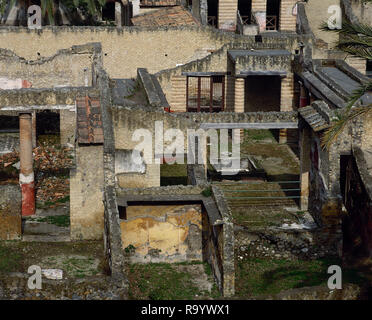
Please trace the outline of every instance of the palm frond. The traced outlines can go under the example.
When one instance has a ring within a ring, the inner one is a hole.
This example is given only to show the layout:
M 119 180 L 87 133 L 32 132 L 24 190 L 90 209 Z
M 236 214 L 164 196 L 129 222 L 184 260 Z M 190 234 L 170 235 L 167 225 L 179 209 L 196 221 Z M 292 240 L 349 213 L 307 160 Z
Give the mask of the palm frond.
M 338 136 L 343 132 L 348 123 L 349 123 L 355 118 L 368 112 L 372 112 L 372 105 L 365 106 L 359 107 L 354 107 L 354 104 L 364 95 L 368 92 L 372 90 L 372 81 L 361 85 L 358 89 L 354 90 L 352 94 L 349 97 L 348 103 L 342 112 L 338 112 L 336 115 L 337 118 L 325 132 L 322 138 L 321 144 L 324 149 L 329 149 L 332 144 L 336 141 Z
M 331 146 L 337 139 L 351 121 L 357 117 L 364 115 L 372 111 L 372 105 L 365 106 L 346 110 L 342 114 L 338 113 L 337 116 L 338 119 L 326 130 L 321 139 L 321 144 L 323 149 L 329 150 Z

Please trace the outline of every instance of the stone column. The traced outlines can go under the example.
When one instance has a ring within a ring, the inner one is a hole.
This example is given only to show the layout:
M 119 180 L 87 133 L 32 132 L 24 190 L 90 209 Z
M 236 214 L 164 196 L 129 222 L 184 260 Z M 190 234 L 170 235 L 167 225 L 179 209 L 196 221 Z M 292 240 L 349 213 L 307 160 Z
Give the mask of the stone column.
M 281 92 L 280 111 L 292 111 L 293 109 L 293 97 L 294 91 L 293 74 L 291 73 L 287 73 L 289 74 L 285 77 L 281 79 Z M 280 129 L 279 134 L 279 143 L 287 143 L 288 139 L 288 129 Z
M 19 115 L 20 123 L 20 176 L 19 181 L 21 186 L 22 194 L 22 216 L 29 216 L 35 214 L 35 195 L 34 178 L 33 165 L 32 142 L 32 117 L 31 113 L 25 113 Z
M 245 106 L 245 78 L 236 78 L 235 81 L 235 95 L 234 112 L 238 113 L 239 112 L 244 112 Z M 243 142 L 243 140 L 244 130 L 240 130 L 240 141 Z
M 36 111 L 33 111 L 32 114 L 32 147 L 35 148 L 36 148 L 37 144 L 36 135 Z
M 306 127 L 302 127 L 300 130 L 300 139 L 299 143 L 300 147 L 300 187 L 301 191 L 300 208 L 305 211 L 308 210 L 309 185 L 310 159 L 310 130 Z
M 122 27 L 123 25 L 123 6 L 121 2 L 115 2 L 115 23 L 117 27 Z

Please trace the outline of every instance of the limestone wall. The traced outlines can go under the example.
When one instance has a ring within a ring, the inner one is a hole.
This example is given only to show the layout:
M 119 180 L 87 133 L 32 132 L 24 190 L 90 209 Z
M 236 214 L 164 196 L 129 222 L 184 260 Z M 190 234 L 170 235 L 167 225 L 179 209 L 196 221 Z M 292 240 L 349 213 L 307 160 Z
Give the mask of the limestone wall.
M 104 212 L 103 197 L 103 184 L 104 179 L 103 170 L 103 146 L 89 146 L 76 146 L 76 169 L 71 170 L 70 179 L 70 208 L 71 240 L 95 240 L 102 239 L 103 233 Z
M 111 78 L 134 78 L 139 67 L 147 68 L 150 73 L 155 73 L 161 70 L 173 68 L 178 64 L 184 64 L 192 60 L 195 53 L 207 48 L 215 50 L 221 48 L 223 44 L 234 42 L 254 43 L 254 37 L 244 37 L 228 32 L 224 32 L 208 27 L 197 27 L 184 26 L 180 27 L 170 27 L 152 28 L 130 27 L 117 28 L 111 27 L 45 27 L 39 32 L 17 27 L 0 27 L 0 47 L 5 47 L 27 60 L 36 60 L 41 57 L 53 56 L 58 50 L 92 42 L 100 42 L 102 46 L 102 52 L 103 66 Z M 285 36 L 263 41 L 275 43 L 290 42 L 294 40 Z
M 8 50 L 0 50 L 0 78 L 12 80 L 17 79 L 28 80 L 31 84 L 32 88 L 41 88 L 81 86 L 91 86 L 92 82 L 92 57 L 91 53 L 87 52 L 79 54 L 74 54 L 71 49 L 63 50 L 48 58 L 41 59 L 38 55 L 38 60 L 32 61 L 28 61 L 20 57 Z
M 305 9 L 308 20 L 312 31 L 317 39 L 320 39 L 329 44 L 336 42 L 338 38 L 338 34 L 336 33 L 321 31 L 320 27 L 323 22 L 327 22 L 328 18 L 333 14 L 328 13 L 328 8 L 332 5 L 336 5 L 340 6 L 340 0 L 326 0 L 322 1 L 316 0 L 309 0 L 305 5 Z

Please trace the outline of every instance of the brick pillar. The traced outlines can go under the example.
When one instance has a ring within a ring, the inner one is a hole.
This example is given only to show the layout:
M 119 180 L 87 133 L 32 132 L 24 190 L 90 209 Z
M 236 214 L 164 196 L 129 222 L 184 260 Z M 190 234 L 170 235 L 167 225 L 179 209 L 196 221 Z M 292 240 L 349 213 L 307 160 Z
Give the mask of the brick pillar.
M 310 131 L 308 127 L 303 127 L 300 131 L 300 183 L 301 195 L 300 206 L 301 210 L 308 210 L 309 185 L 310 158 Z
M 236 30 L 237 18 L 238 0 L 219 0 L 218 9 L 218 28 L 223 30 L 230 31 L 234 31 Z
M 245 78 L 236 78 L 235 81 L 235 95 L 234 112 L 244 112 L 245 106 Z M 243 142 L 243 140 L 244 130 L 240 130 L 240 136 L 241 140 L 239 141 Z
M 280 111 L 292 111 L 293 109 L 293 101 L 292 103 L 294 92 L 293 76 L 290 72 L 285 78 L 282 78 L 281 83 L 281 94 Z M 287 141 L 287 129 L 280 129 L 279 134 L 279 143 L 286 143 Z
M 29 216 L 35 214 L 35 195 L 34 178 L 33 165 L 32 142 L 32 117 L 31 113 L 25 113 L 19 115 L 20 125 L 20 173 L 19 182 L 21 186 L 22 196 L 22 216 Z
M 298 0 L 281 0 L 280 9 L 280 25 L 279 27 L 280 31 L 296 31 L 296 23 L 297 19 L 296 15 L 293 14 L 293 9 L 297 1 Z
M 123 6 L 121 2 L 115 2 L 115 23 L 117 27 L 122 27 L 124 23 L 123 10 Z
M 172 111 L 177 112 L 186 112 L 186 106 L 187 100 L 186 102 L 187 81 L 187 77 L 185 76 L 173 76 L 171 80 L 172 88 L 171 95 L 169 101 L 170 106 Z

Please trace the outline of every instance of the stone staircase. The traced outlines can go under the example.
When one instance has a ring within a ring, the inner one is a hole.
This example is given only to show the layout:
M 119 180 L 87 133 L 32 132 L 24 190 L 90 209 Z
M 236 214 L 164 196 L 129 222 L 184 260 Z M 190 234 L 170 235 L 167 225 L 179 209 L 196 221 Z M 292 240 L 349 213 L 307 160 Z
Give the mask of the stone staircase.
M 56 218 L 57 217 L 66 216 L 68 213 L 68 206 L 61 206 L 56 208 L 44 209 L 37 209 L 36 214 L 33 216 L 22 219 L 22 241 L 31 242 L 63 242 L 70 241 L 70 226 L 61 226 L 55 223 L 53 223 L 53 219 L 49 219 L 52 217 Z
M 226 182 L 214 182 L 214 184 L 218 185 L 223 191 L 228 204 L 231 208 L 254 207 L 276 207 L 280 206 L 285 207 L 296 207 L 299 200 L 300 191 L 299 182 L 295 181 L 291 182 L 287 181 L 270 182 L 264 181 L 243 181 L 245 182 L 237 181 L 232 181 Z

